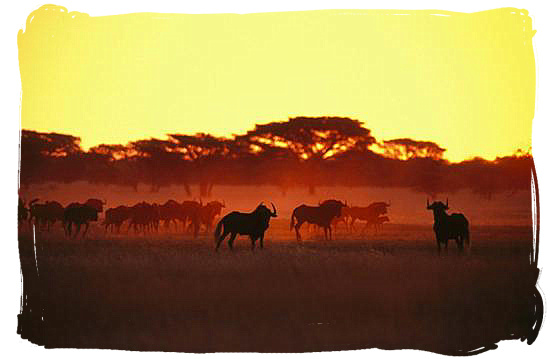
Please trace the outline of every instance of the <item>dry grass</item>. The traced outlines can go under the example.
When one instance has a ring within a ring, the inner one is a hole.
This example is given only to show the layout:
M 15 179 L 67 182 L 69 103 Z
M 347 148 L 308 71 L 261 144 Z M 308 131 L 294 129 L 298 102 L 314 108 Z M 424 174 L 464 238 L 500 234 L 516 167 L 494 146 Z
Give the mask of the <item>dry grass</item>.
M 264 250 L 250 251 L 248 239 L 239 238 L 232 253 L 224 243 L 220 252 L 215 253 L 212 235 L 194 239 L 174 234 L 147 236 L 104 236 L 101 228 L 92 228 L 89 240 L 65 240 L 59 231 L 49 234 L 37 234 L 37 248 L 40 284 L 45 322 L 45 342 L 48 347 L 105 348 L 140 350 L 202 352 L 225 351 L 292 352 L 370 348 L 412 348 L 455 354 L 462 350 L 471 350 L 505 339 L 523 336 L 530 324 L 531 297 L 536 269 L 528 264 L 532 235 L 530 227 L 481 227 L 472 229 L 473 247 L 468 255 L 460 255 L 452 243 L 447 254 L 438 257 L 430 226 L 387 225 L 380 234 L 350 235 L 339 229 L 333 241 L 323 241 L 320 233 L 308 233 L 304 227 L 304 246 L 297 246 L 286 220 L 277 220 L 269 229 Z M 29 234 L 22 234 L 23 265 L 31 265 L 33 261 L 32 240 Z

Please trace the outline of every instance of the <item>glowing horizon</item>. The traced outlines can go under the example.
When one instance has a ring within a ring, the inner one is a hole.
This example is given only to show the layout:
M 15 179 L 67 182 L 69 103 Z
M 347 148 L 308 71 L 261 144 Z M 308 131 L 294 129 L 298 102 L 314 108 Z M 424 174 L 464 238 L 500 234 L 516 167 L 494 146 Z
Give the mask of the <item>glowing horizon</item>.
M 454 162 L 478 156 L 491 160 L 530 147 L 535 94 L 535 69 L 531 23 L 526 11 L 508 8 L 469 14 L 435 11 L 333 10 L 236 15 L 232 14 L 188 15 L 146 13 L 93 17 L 48 4 L 30 14 L 25 31 L 18 34 L 19 56 L 22 84 L 21 128 L 29 130 L 70 134 L 81 138 L 83 150 L 99 144 L 121 144 L 152 137 L 164 139 L 169 132 L 191 134 L 203 132 L 226 137 L 244 133 L 256 125 L 301 116 L 340 116 L 361 120 L 378 141 L 405 138 L 434 142 L 447 149 L 444 158 Z M 394 13 L 411 16 L 390 16 Z

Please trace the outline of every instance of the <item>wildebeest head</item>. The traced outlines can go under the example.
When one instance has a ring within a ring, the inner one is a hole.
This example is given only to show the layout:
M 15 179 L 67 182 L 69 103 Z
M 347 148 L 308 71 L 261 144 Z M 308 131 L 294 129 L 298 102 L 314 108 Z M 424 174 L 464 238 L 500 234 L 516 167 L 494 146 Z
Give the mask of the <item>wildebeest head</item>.
M 439 212 L 443 211 L 443 212 L 449 209 L 448 202 L 448 198 L 445 204 L 439 201 L 432 202 L 430 205 L 429 200 L 428 198 L 427 200 L 427 210 L 432 210 L 435 212 Z
M 271 203 L 273 210 L 274 211 L 272 211 L 261 202 L 255 210 L 254 212 L 261 213 L 268 215 L 268 217 L 277 217 L 277 214 L 276 209 L 273 203 L 271 201 Z
M 207 203 L 206 207 L 208 207 L 212 209 L 212 212 L 219 215 L 221 212 L 222 208 L 225 208 L 225 204 L 218 201 L 212 201 Z

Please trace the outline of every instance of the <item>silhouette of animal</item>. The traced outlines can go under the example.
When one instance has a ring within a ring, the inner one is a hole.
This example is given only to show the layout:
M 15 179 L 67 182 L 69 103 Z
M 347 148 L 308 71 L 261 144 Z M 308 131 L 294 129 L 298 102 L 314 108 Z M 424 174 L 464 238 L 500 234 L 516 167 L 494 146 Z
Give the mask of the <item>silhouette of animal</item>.
M 223 208 L 225 208 L 225 204 L 218 201 L 212 201 L 200 207 L 199 212 L 199 219 L 201 225 L 205 225 L 206 229 L 206 233 L 210 232 L 214 222 L 215 218 L 220 215 Z
M 333 219 L 332 224 L 336 230 L 336 226 L 340 223 L 344 223 L 344 225 L 347 231 L 349 228 L 349 222 L 348 224 L 350 217 L 350 207 L 342 207 L 341 211 L 341 215 Z
M 159 215 L 159 220 L 163 221 L 165 229 L 168 230 L 170 229 L 170 224 L 173 223 L 176 231 L 178 227 L 178 220 L 184 222 L 185 222 L 186 218 L 181 204 L 174 200 L 170 199 L 162 205 L 158 207 Z
M 97 210 L 98 214 L 99 213 L 103 212 L 103 207 L 106 203 L 107 202 L 99 199 L 91 198 L 84 203 L 84 204 Z
M 111 208 L 106 210 L 105 214 L 105 218 L 103 223 L 105 227 L 105 233 L 110 227 L 112 234 L 116 227 L 117 233 L 120 233 L 120 229 L 123 223 L 131 217 L 131 211 L 129 207 L 122 205 L 115 208 Z
M 141 202 L 130 208 L 130 223 L 128 227 L 128 230 L 133 227 L 134 233 L 143 232 L 141 233 L 150 232 L 153 230 L 158 230 L 158 224 L 160 220 L 158 205 L 152 204 L 145 202 Z
M 33 199 L 29 204 L 29 224 L 32 224 L 34 218 L 34 224 L 39 228 L 46 226 L 47 231 L 50 231 L 51 227 L 58 221 L 63 222 L 63 217 L 64 209 L 62 205 L 58 202 L 54 201 L 48 201 L 42 204 L 40 203 L 35 203 L 40 199 Z
M 187 230 L 188 234 L 193 229 L 193 237 L 196 238 L 198 234 L 200 227 L 201 222 L 200 215 L 200 211 L 202 204 L 196 201 L 185 201 L 181 203 L 182 209 L 182 213 L 181 215 L 183 219 L 184 226 L 189 222 L 187 226 Z
M 332 233 L 331 224 L 334 218 L 340 217 L 342 208 L 346 207 L 346 204 L 338 200 L 327 200 L 316 206 L 300 205 L 293 210 L 291 217 L 290 230 L 295 229 L 296 233 L 296 239 L 300 241 L 301 237 L 299 230 L 304 222 L 314 224 L 324 229 L 325 239 L 332 239 Z M 329 236 L 326 235 L 328 231 Z
M 256 240 L 260 239 L 260 247 L 263 248 L 263 241 L 265 232 L 268 228 L 271 217 L 277 217 L 276 207 L 271 203 L 273 211 L 268 208 L 261 202 L 254 211 L 250 213 L 245 213 L 234 211 L 228 214 L 221 219 L 217 225 L 215 231 L 214 236 L 216 243 L 216 252 L 220 245 L 228 234 L 231 234 L 228 244 L 230 249 L 233 250 L 233 243 L 237 235 L 247 235 L 251 238 L 252 251 L 255 247 Z
M 388 217 L 386 216 L 380 216 L 375 218 L 367 220 L 367 227 L 374 227 L 375 231 L 376 232 L 377 232 L 382 229 L 382 224 L 390 221 Z
M 369 221 L 375 221 L 379 216 L 387 213 L 387 209 L 390 205 L 390 203 L 382 202 L 374 202 L 365 207 L 353 206 L 348 209 L 347 212 L 351 220 L 350 225 L 350 230 L 354 230 L 354 223 L 358 220 L 365 221 L 367 222 L 361 232 L 364 232 L 367 228 Z
M 448 198 L 445 204 L 439 201 L 433 202 L 431 205 L 428 198 L 427 203 L 427 210 L 433 211 L 434 221 L 433 227 L 438 247 L 438 253 L 440 253 L 443 244 L 447 250 L 449 240 L 456 240 L 457 246 L 462 251 L 464 247 L 464 242 L 468 247 L 470 246 L 469 227 L 469 222 L 463 214 L 459 213 L 454 213 L 450 215 L 445 212 L 449 209 L 448 202 Z
M 85 224 L 85 229 L 81 237 L 84 238 L 86 234 L 89 227 L 89 222 L 98 220 L 98 209 L 86 204 L 76 203 L 71 203 L 71 204 L 64 210 L 64 214 L 63 225 L 65 230 L 65 234 L 71 237 L 73 224 L 78 228 L 74 234 L 73 238 L 77 237 L 80 231 L 82 224 Z

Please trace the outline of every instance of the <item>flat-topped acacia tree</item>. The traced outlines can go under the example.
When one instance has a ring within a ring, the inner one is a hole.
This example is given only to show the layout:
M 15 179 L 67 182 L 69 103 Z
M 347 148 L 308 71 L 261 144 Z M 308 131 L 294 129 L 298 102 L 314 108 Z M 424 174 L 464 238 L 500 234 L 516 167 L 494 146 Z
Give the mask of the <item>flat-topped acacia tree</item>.
M 194 135 L 172 134 L 168 135 L 172 143 L 174 143 L 176 150 L 184 159 L 192 164 L 193 172 L 198 178 L 201 197 L 210 197 L 219 165 L 229 154 L 231 145 L 231 141 L 225 138 L 212 136 L 213 135 L 202 133 L 198 133 Z
M 285 121 L 256 125 L 255 129 L 248 132 L 244 135 L 238 137 L 238 139 L 247 141 L 254 152 L 266 152 L 273 148 L 286 149 L 290 155 L 303 164 L 305 176 L 305 181 L 308 186 L 310 194 L 314 193 L 323 160 L 328 159 L 361 144 L 367 147 L 376 142 L 369 129 L 363 127 L 360 121 L 344 117 L 295 117 Z

